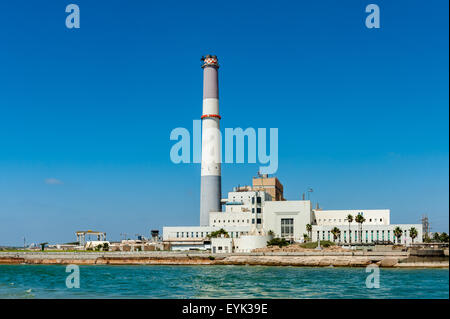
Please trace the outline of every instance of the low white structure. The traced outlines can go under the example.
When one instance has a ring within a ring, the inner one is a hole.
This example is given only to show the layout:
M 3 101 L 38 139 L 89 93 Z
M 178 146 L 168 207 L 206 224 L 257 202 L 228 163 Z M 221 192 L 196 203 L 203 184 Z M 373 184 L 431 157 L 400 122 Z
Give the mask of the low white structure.
M 250 252 L 255 249 L 267 247 L 267 242 L 271 240 L 274 237 L 270 235 L 254 235 L 250 234 L 248 235 L 244 235 L 239 238 L 234 239 L 234 251 L 237 252 Z
M 233 250 L 233 239 L 228 237 L 219 237 L 215 238 L 211 238 L 211 249 L 212 253 L 231 253 Z
M 86 249 L 94 249 L 98 247 L 99 245 L 103 246 L 104 244 L 108 244 L 106 245 L 110 246 L 110 242 L 108 241 L 87 241 L 84 247 Z

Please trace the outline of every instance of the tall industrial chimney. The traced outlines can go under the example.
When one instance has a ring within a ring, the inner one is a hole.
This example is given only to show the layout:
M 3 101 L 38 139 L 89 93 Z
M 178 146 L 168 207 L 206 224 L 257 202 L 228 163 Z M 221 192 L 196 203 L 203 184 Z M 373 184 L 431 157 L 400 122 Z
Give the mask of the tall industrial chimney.
M 219 122 L 221 118 L 219 114 L 218 77 L 218 72 L 219 64 L 216 56 L 206 55 L 206 57 L 202 57 L 203 64 L 202 64 L 204 80 L 203 85 L 203 103 L 202 128 L 202 152 L 201 175 L 201 191 L 200 214 L 200 226 L 209 226 L 209 213 L 221 211 L 221 139 Z

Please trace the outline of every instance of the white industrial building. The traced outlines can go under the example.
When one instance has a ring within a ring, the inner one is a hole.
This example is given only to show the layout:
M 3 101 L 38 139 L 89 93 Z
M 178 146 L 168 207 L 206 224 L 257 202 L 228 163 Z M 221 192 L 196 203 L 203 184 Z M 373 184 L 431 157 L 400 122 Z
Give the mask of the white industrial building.
M 225 199 L 221 199 L 221 174 L 220 151 L 220 142 L 216 135 L 220 127 L 218 75 L 219 63 L 216 55 L 202 56 L 204 77 L 203 88 L 202 145 L 200 216 L 200 226 L 163 227 L 163 241 L 171 246 L 172 250 L 210 249 L 214 252 L 248 252 L 256 248 L 265 247 L 268 240 L 273 237 L 285 238 L 290 241 L 302 241 L 306 233 L 314 240 L 330 240 L 345 244 L 352 243 L 395 242 L 394 229 L 398 226 L 403 230 L 401 242 L 407 244 L 412 241 L 409 230 L 413 227 L 418 231 L 417 242 L 422 242 L 422 225 L 391 225 L 389 209 L 369 210 L 329 210 L 313 209 L 310 200 L 302 200 L 286 201 L 283 196 L 283 186 L 276 177 L 270 177 L 264 174 L 253 178 L 252 186 L 236 187 Z M 353 216 L 362 215 L 365 219 L 362 227 L 354 220 L 349 224 L 347 218 L 349 214 Z M 209 238 L 211 233 L 221 229 L 225 229 L 229 237 Z M 340 232 L 338 238 L 334 238 L 332 231 L 336 227 Z M 312 232 L 308 234 L 307 224 L 312 225 Z M 226 206 L 224 211 L 220 206 Z
M 222 212 L 210 212 L 209 217 L 210 226 L 195 226 L 163 227 L 163 240 L 171 244 L 172 250 L 189 250 L 196 249 L 205 250 L 210 249 L 214 252 L 248 252 L 256 248 L 265 247 L 268 240 L 273 237 L 284 238 L 291 241 L 299 242 L 303 241 L 304 234 L 308 234 L 312 241 L 327 240 L 343 244 L 355 243 L 398 242 L 393 230 L 398 226 L 403 230 L 400 243 L 409 244 L 413 241 L 409 233 L 412 226 L 416 229 L 418 234 L 414 241 L 422 242 L 422 228 L 420 224 L 390 225 L 390 209 L 364 210 L 330 210 L 312 209 L 310 200 L 280 201 L 272 201 L 270 195 L 263 191 L 233 191 L 228 193 L 228 198 L 221 200 L 226 209 Z M 212 233 L 222 228 L 228 232 L 230 238 L 211 239 L 207 237 Z M 355 217 L 360 214 L 365 218 L 365 222 L 361 226 L 355 221 Z M 336 227 L 341 231 L 339 237 L 335 239 L 331 230 Z M 348 214 L 353 216 L 353 221 L 349 224 L 347 218 Z M 306 224 L 312 225 L 311 235 L 307 230 Z M 361 229 L 363 238 L 358 238 Z

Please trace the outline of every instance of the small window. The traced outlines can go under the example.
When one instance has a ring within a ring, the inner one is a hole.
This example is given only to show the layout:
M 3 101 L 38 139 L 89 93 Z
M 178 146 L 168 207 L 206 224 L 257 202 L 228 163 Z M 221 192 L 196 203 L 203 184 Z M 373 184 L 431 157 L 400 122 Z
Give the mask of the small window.
M 252 219 L 252 224 L 255 224 L 255 219 Z
M 257 220 L 257 224 L 261 224 L 261 218 L 258 218 Z

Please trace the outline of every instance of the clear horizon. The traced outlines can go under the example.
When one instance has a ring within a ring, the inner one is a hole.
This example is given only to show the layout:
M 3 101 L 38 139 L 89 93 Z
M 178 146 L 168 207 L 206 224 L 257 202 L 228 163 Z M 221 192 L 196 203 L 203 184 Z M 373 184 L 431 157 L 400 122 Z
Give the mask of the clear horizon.
M 279 150 L 277 176 L 284 186 L 286 199 L 299 200 L 308 187 L 312 187 L 311 200 L 325 209 L 391 209 L 391 223 L 419 224 L 422 215 L 427 213 L 433 231 L 449 233 L 449 196 L 448 1 L 353 1 L 345 6 L 330 0 L 305 4 L 297 1 L 207 3 L 199 1 L 162 3 L 76 0 L 80 8 L 81 28 L 69 30 L 65 26 L 65 6 L 72 2 L 6 2 L 0 4 L 1 73 L 0 84 L 0 245 L 21 246 L 25 236 L 27 243 L 76 241 L 75 230 L 103 230 L 111 240 L 119 240 L 122 233 L 149 236 L 150 229 L 160 229 L 164 226 L 199 225 L 200 163 L 174 164 L 170 159 L 170 132 L 179 126 L 192 130 L 192 121 L 200 118 L 202 110 L 202 55 L 215 54 L 219 57 L 219 95 L 222 128 L 278 128 Z M 235 186 L 251 184 L 260 164 L 222 164 L 222 197 Z M 381 9 L 381 29 L 366 29 L 365 6 L 375 2 Z

